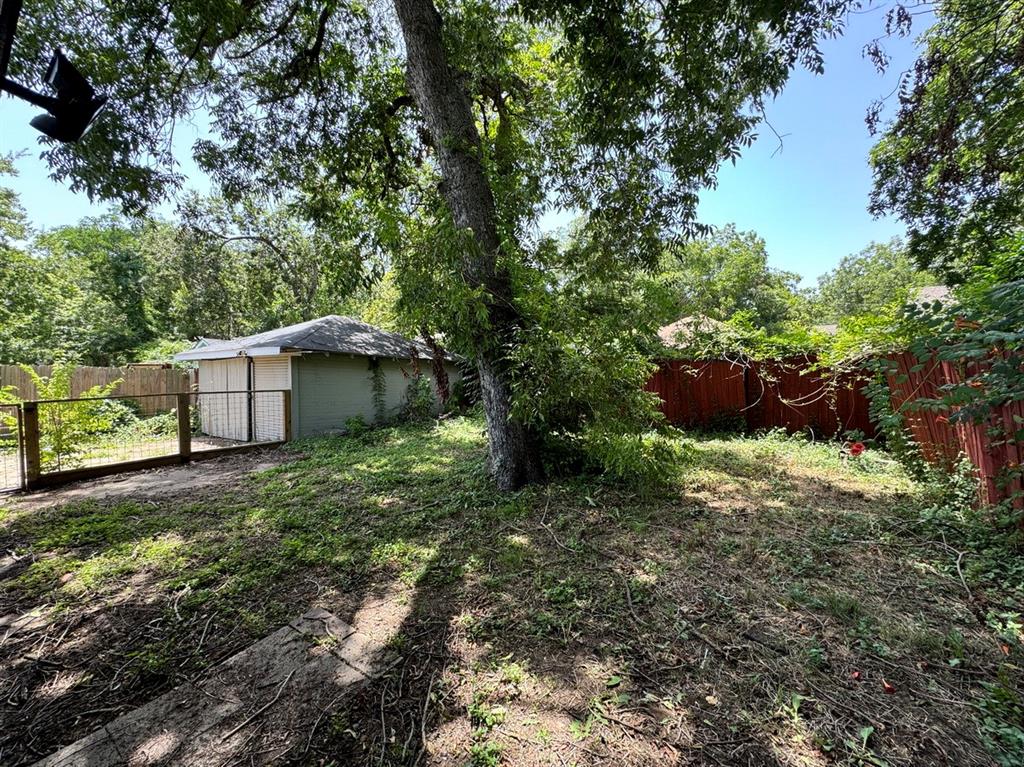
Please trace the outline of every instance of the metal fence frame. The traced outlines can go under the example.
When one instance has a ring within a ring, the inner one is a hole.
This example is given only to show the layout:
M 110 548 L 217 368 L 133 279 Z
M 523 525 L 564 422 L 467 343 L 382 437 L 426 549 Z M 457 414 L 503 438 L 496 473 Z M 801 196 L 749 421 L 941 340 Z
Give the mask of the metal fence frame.
M 80 480 L 164 466 L 183 464 L 199 459 L 216 457 L 236 452 L 276 446 L 292 439 L 291 409 L 291 391 L 287 389 L 243 390 L 205 391 L 134 395 L 115 395 L 99 397 L 34 400 L 21 403 L 19 407 L 19 439 L 22 470 L 22 488 L 29 490 L 60 485 Z M 178 444 L 176 453 L 136 460 L 114 462 L 58 471 L 43 471 L 40 444 L 39 405 L 112 400 L 135 400 L 148 397 L 176 398 Z M 250 399 L 257 394 L 282 394 L 284 439 L 240 444 L 192 451 L 191 418 L 194 398 L 206 395 L 247 395 Z

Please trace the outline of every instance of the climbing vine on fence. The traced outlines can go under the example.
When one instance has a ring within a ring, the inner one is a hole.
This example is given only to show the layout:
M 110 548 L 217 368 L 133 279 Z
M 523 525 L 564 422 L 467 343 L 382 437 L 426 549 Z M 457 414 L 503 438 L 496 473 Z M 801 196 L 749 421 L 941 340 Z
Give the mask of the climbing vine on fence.
M 927 326 L 929 332 L 914 339 L 909 348 L 920 365 L 939 363 L 945 365 L 950 374 L 934 395 L 917 398 L 912 407 L 940 413 L 952 424 L 984 425 L 990 451 L 1006 457 L 998 468 L 997 485 L 1003 492 L 1008 521 L 1021 522 L 1024 494 L 1021 490 L 1024 473 L 1019 458 L 1024 441 L 1024 365 L 1024 279 L 994 283 L 986 289 L 968 294 L 965 300 L 954 305 L 936 305 L 908 308 L 910 318 Z

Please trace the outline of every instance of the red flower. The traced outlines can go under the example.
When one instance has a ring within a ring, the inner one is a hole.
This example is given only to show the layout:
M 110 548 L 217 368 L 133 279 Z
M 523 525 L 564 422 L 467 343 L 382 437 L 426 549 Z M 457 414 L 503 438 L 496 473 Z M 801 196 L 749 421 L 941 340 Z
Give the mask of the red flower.
M 850 445 L 849 450 L 850 455 L 855 457 L 860 455 L 866 450 L 866 446 L 861 442 L 855 442 Z

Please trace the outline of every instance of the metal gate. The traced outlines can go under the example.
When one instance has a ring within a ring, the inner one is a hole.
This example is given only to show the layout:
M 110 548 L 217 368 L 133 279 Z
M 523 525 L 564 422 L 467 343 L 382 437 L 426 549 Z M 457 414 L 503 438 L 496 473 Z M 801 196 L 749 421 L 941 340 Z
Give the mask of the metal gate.
M 20 405 L 10 404 L 0 405 L 0 493 L 22 489 L 24 485 L 25 470 L 23 444 L 23 426 L 22 409 Z

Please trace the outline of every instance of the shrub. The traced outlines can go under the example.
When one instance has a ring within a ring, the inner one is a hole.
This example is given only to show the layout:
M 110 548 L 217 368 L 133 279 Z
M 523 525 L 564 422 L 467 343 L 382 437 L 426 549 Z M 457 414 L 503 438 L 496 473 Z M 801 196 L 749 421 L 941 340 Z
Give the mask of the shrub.
M 742 433 L 746 431 L 747 427 L 746 419 L 744 413 L 738 410 L 729 410 L 714 413 L 708 420 L 707 424 L 704 430 L 711 433 Z
M 119 430 L 130 427 L 139 422 L 141 417 L 140 408 L 136 400 L 105 400 L 99 403 L 97 411 L 102 418 L 109 423 L 109 428 L 113 430 Z
M 121 383 L 119 379 L 109 384 L 94 386 L 80 394 L 78 399 L 68 402 L 41 404 L 39 411 L 40 433 L 40 458 L 44 467 L 59 471 L 78 463 L 83 452 L 96 441 L 96 436 L 112 431 L 115 416 L 123 415 L 123 411 L 111 407 L 109 401 L 93 399 L 108 396 Z M 76 365 L 70 362 L 56 363 L 50 376 L 41 376 L 30 366 L 20 366 L 32 380 L 40 400 L 59 400 L 72 398 L 72 378 Z
M 361 416 L 354 416 L 346 419 L 344 423 L 345 433 L 351 436 L 357 437 L 363 435 L 371 428 Z
M 156 437 L 172 437 L 177 435 L 177 410 L 173 410 L 155 415 L 148 418 L 139 418 L 132 415 L 124 419 L 115 433 L 115 439 L 125 441 L 144 440 Z
M 683 455 L 682 446 L 678 433 L 670 429 L 632 434 L 624 431 L 589 428 L 580 433 L 579 446 L 591 468 L 615 480 L 639 486 L 652 486 L 665 485 L 676 475 Z
M 434 415 L 436 402 L 433 393 L 430 379 L 419 372 L 410 377 L 403 409 L 403 414 L 406 419 L 413 421 L 423 421 Z

